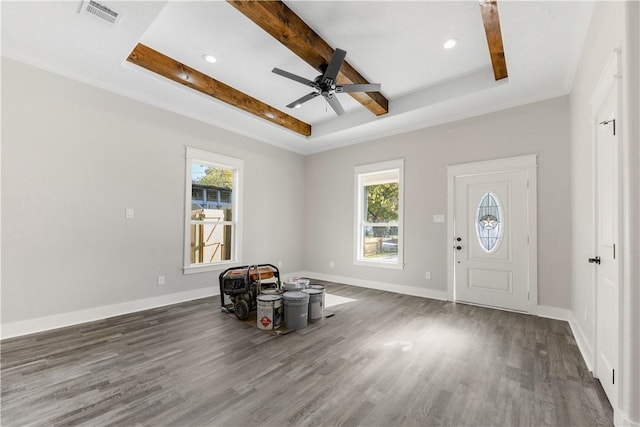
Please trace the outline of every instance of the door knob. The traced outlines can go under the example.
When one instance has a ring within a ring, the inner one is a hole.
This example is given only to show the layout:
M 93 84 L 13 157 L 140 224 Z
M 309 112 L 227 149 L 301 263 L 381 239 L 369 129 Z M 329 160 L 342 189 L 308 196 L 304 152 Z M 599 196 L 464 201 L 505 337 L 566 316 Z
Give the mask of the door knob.
M 601 260 L 599 256 L 594 257 L 596 258 L 588 258 L 588 262 L 590 263 L 601 264 Z
M 459 246 L 456 246 L 453 248 L 459 251 L 462 249 L 462 246 L 458 245 Z
M 459 242 L 463 239 L 461 237 L 457 237 L 456 240 L 457 241 Z

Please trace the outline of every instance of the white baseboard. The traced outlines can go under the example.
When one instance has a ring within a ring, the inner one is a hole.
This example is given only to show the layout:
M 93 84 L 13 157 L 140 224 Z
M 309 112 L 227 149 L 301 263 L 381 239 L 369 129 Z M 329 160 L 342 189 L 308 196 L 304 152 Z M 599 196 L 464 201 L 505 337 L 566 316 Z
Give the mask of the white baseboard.
M 575 318 L 572 312 L 571 314 L 571 318 L 569 321 L 574 337 L 589 371 L 593 372 L 594 368 L 594 362 L 593 351 L 586 334 L 579 324 Z
M 215 295 L 219 295 L 219 287 L 210 287 L 195 290 L 159 296 L 121 303 L 54 315 L 2 324 L 0 330 L 0 339 L 5 339 L 83 323 L 154 308 Z
M 640 422 L 634 422 L 629 419 L 623 412 L 624 411 L 614 409 L 614 426 L 618 427 L 640 427 Z
M 529 313 L 531 314 L 535 314 L 541 317 L 543 317 L 557 320 L 561 320 L 569 322 L 572 316 L 571 310 L 567 309 L 549 306 L 538 305 L 536 308 L 536 313 Z
M 414 287 L 383 282 L 374 281 L 341 276 L 324 274 L 314 272 L 304 271 L 297 274 L 299 276 L 312 278 L 355 286 L 368 288 L 420 297 L 442 300 L 447 300 L 447 292 L 430 289 L 418 288 Z
M 6 339 L 41 332 L 121 315 L 150 309 L 220 294 L 218 285 L 210 288 L 205 288 L 131 301 L 127 302 L 64 313 L 21 321 L 7 323 L 0 325 L 0 339 Z M 287 273 L 286 277 L 303 275 L 295 273 Z M 280 275 L 281 279 L 285 277 L 285 273 Z
M 577 321 L 572 311 L 568 309 L 559 308 L 555 307 L 538 305 L 536 308 L 536 314 L 541 317 L 549 318 L 559 320 L 567 321 L 569 324 L 579 349 L 582 355 L 586 365 L 589 371 L 593 372 L 593 352 L 586 335 L 580 325 Z

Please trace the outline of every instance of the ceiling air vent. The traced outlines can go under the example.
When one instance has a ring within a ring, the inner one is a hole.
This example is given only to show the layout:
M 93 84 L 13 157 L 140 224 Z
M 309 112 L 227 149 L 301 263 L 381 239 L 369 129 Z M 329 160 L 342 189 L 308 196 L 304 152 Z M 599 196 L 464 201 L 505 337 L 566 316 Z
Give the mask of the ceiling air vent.
M 117 22 L 121 14 L 118 12 L 102 4 L 92 0 L 87 0 L 82 3 L 81 13 L 94 17 L 102 21 L 115 25 Z

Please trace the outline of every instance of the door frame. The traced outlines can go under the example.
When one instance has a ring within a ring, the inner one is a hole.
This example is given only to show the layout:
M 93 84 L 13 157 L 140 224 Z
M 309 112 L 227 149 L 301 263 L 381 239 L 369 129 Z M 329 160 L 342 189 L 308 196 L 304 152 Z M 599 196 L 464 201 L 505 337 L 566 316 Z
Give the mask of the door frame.
M 527 220 L 529 241 L 528 252 L 528 288 L 529 296 L 527 312 L 531 314 L 537 314 L 538 289 L 537 282 L 537 154 L 531 154 L 520 156 L 462 164 L 448 165 L 447 170 L 448 199 L 447 220 L 447 300 L 456 302 L 455 293 L 455 220 L 455 183 L 456 177 L 472 176 L 503 172 L 519 171 L 523 170 L 527 172 L 528 189 L 527 194 Z
M 611 52 L 604 70 L 594 90 L 590 100 L 592 131 L 591 147 L 592 151 L 592 215 L 594 219 L 591 240 L 592 254 L 596 254 L 598 250 L 597 245 L 598 220 L 597 175 L 598 171 L 597 162 L 597 137 L 598 117 L 605 103 L 611 95 L 615 97 L 616 117 L 616 130 L 618 138 L 617 162 L 617 225 L 617 247 L 618 269 L 617 273 L 618 281 L 617 321 L 618 329 L 618 348 L 616 365 L 620 379 L 616 388 L 615 396 L 608 396 L 615 413 L 618 412 L 619 403 L 623 393 L 622 389 L 624 368 L 621 362 L 624 352 L 623 344 L 624 288 L 624 273 L 623 269 L 625 261 L 623 234 L 623 196 L 622 192 L 624 184 L 622 173 L 623 136 L 622 132 L 622 105 L 621 101 L 622 87 L 622 81 L 620 72 L 621 64 L 621 51 L 616 49 Z M 598 371 L 599 346 L 598 337 L 598 285 L 597 272 L 595 267 L 592 272 L 592 294 L 593 318 L 591 333 L 593 338 L 592 367 L 592 375 L 599 379 L 602 373 Z

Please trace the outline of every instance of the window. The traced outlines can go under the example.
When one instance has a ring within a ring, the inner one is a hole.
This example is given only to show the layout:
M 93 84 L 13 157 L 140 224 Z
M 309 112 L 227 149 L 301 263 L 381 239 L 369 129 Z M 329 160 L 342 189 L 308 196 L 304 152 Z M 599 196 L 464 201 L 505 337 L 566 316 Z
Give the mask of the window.
M 238 262 L 240 258 L 240 229 L 238 221 L 240 214 L 241 186 L 243 161 L 214 153 L 187 147 L 186 152 L 186 183 L 184 265 L 184 273 L 221 269 L 221 265 Z
M 355 222 L 356 234 L 356 245 L 355 264 L 399 269 L 403 269 L 403 175 L 404 159 L 356 167 L 355 171 L 356 215 Z

